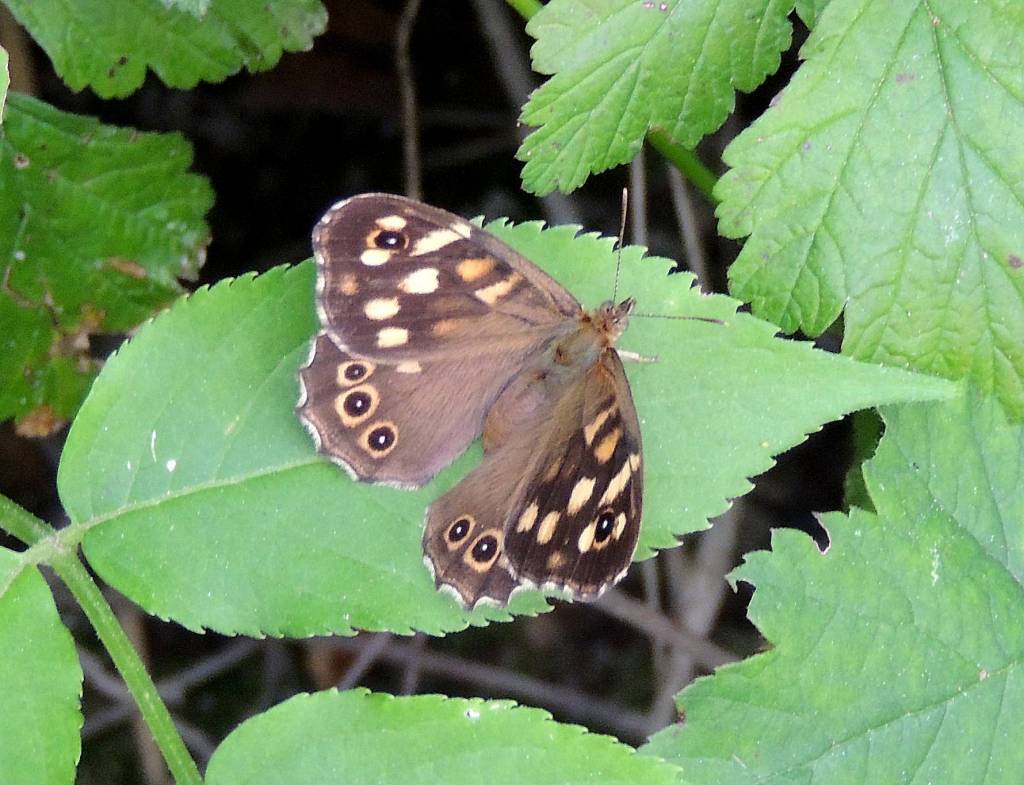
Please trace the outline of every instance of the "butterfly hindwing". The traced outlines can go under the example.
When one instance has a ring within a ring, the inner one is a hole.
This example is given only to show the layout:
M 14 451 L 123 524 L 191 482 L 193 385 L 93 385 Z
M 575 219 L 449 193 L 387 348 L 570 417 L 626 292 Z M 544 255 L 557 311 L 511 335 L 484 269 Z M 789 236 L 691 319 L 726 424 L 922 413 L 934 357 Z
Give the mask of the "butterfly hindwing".
M 486 413 L 508 378 L 524 360 L 516 354 L 497 357 L 488 376 L 476 377 L 473 364 L 465 359 L 411 361 L 395 364 L 378 363 L 341 351 L 323 331 L 316 337 L 309 364 L 300 370 L 302 392 L 297 412 L 314 436 L 318 449 L 342 465 L 355 479 L 403 487 L 416 487 L 425 483 L 468 447 L 480 433 Z M 478 380 L 473 395 L 465 395 L 465 379 L 471 375 Z

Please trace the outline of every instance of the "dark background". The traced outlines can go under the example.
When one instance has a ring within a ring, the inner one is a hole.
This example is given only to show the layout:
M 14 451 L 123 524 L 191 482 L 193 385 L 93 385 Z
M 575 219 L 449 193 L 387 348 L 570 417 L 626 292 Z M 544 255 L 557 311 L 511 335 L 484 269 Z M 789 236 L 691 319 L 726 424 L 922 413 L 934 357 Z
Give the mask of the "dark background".
M 708 650 L 739 659 L 765 645 L 744 615 L 750 587 L 729 588 L 723 576 L 748 550 L 767 547 L 770 527 L 798 526 L 823 539 L 811 511 L 840 508 L 851 451 L 849 425 L 839 422 L 787 454 L 709 534 L 687 537 L 684 546 L 634 568 L 618 590 L 595 606 L 561 604 L 547 615 L 436 639 L 365 635 L 346 640 L 260 641 L 197 635 L 147 616 L 111 590 L 106 592 L 146 659 L 201 766 L 219 740 L 244 718 L 302 690 L 358 684 L 395 693 L 412 691 L 513 698 L 634 743 L 676 718 L 670 697 L 690 679 L 709 671 Z M 185 91 L 168 89 L 153 77 L 129 99 L 108 101 L 64 88 L 45 55 L 25 38 L 30 58 L 11 66 L 27 89 L 61 109 L 98 116 L 104 122 L 148 131 L 180 131 L 195 147 L 194 170 L 210 177 L 217 201 L 208 218 L 213 236 L 200 284 L 309 257 L 309 231 L 322 212 L 336 200 L 363 191 L 403 192 L 403 121 L 393 52 L 401 3 L 329 0 L 330 27 L 309 52 L 285 55 L 275 69 Z M 529 40 L 517 15 L 497 0 L 423 4 L 412 35 L 424 200 L 461 214 L 575 222 L 613 236 L 619 229 L 621 188 L 631 184 L 634 215 L 642 216 L 651 251 L 687 262 L 677 209 L 690 210 L 693 237 L 706 261 L 698 270 L 704 287 L 724 292 L 727 268 L 739 246 L 716 236 L 712 205 L 695 190 L 672 185 L 665 162 L 650 148 L 632 174 L 624 167 L 593 178 L 578 193 L 541 202 L 520 190 L 516 117 L 523 94 L 540 82 L 527 68 Z M 163 766 L 120 683 L 76 607 L 54 583 L 61 609 L 75 635 L 86 672 L 84 748 L 79 783 L 160 782 Z M 64 432 L 42 441 L 18 438 L 9 424 L 0 426 L 0 491 L 53 523 L 63 522 L 54 480 Z M 781 71 L 752 96 L 738 96 L 735 116 L 698 148 L 701 158 L 718 174 L 724 144 L 760 114 L 797 67 L 796 46 L 785 55 Z M 666 625 L 691 628 L 692 646 L 663 633 Z M 117 340 L 99 339 L 93 350 L 107 353 Z M 818 344 L 835 349 L 838 337 L 826 334 Z M 5 41 L 19 32 L 3 19 Z

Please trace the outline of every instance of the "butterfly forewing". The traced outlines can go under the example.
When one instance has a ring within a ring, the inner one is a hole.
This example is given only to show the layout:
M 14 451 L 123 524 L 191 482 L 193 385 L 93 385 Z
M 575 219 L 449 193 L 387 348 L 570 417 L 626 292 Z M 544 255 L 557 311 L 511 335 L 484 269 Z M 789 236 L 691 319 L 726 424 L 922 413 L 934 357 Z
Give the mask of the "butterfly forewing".
M 550 372 L 541 369 L 544 379 L 529 378 L 538 368 L 529 368 L 509 386 L 494 406 L 485 426 L 485 457 L 480 466 L 429 508 L 423 548 L 439 585 L 451 587 L 468 607 L 485 598 L 504 604 L 509 597 L 496 592 L 509 586 L 492 581 L 490 571 L 507 570 L 521 584 L 564 588 L 577 597 L 590 600 L 618 578 L 629 565 L 639 532 L 642 474 L 639 427 L 618 357 L 609 350 L 595 367 L 580 369 L 571 384 L 560 380 L 550 385 Z
M 563 588 L 579 599 L 592 599 L 625 574 L 635 549 L 641 520 L 643 473 L 639 424 L 621 363 L 615 351 L 608 351 L 585 378 L 583 400 L 577 425 L 563 445 L 547 450 L 519 500 L 519 508 L 509 522 L 503 545 L 513 573 L 520 581 Z
M 459 354 L 493 354 L 534 344 L 540 336 L 549 336 L 553 328 L 578 314 L 580 306 L 561 286 L 502 242 L 453 214 L 396 196 L 370 194 L 343 201 L 329 210 L 314 230 L 313 241 L 318 267 L 318 298 L 321 320 L 339 347 L 361 356 L 382 361 L 420 360 Z

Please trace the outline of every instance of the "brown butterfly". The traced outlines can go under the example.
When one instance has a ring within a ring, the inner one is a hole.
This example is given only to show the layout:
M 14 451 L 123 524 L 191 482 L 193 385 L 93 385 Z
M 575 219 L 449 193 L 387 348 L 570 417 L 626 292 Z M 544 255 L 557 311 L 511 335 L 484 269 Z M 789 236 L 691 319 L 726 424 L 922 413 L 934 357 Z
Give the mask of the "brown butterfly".
M 562 286 L 503 242 L 454 214 L 399 196 L 367 193 L 335 204 L 312 232 L 317 268 L 316 303 L 321 325 L 307 365 L 300 370 L 301 397 L 297 410 L 319 448 L 358 480 L 406 488 L 424 484 L 483 434 L 484 459 L 476 468 L 428 508 L 422 549 L 438 588 L 450 590 L 466 608 L 485 600 L 504 605 L 517 587 L 560 588 L 576 599 L 592 600 L 626 573 L 637 542 L 643 505 L 640 426 L 615 342 L 625 329 L 635 301 L 607 302 L 588 313 Z

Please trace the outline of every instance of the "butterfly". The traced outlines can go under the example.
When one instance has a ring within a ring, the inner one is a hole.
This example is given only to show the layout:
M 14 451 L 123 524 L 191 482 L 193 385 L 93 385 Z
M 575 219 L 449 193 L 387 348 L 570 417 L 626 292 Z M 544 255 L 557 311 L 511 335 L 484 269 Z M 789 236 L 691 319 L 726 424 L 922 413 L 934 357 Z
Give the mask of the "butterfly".
M 518 587 L 563 590 L 573 599 L 592 600 L 624 576 L 636 547 L 641 523 L 643 471 L 640 425 L 615 342 L 626 328 L 635 301 L 607 302 L 587 312 L 563 286 L 502 241 L 454 214 L 397 195 L 363 194 L 340 202 L 328 210 L 312 232 L 317 274 L 315 301 L 320 323 L 307 364 L 299 370 L 300 398 L 296 410 L 320 450 L 357 480 L 408 489 L 422 486 L 482 435 L 484 457 L 477 467 L 428 507 L 422 541 L 425 562 L 437 585 L 470 609 L 483 601 L 504 606 Z

